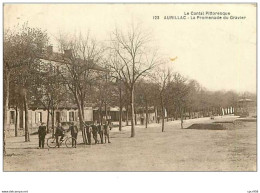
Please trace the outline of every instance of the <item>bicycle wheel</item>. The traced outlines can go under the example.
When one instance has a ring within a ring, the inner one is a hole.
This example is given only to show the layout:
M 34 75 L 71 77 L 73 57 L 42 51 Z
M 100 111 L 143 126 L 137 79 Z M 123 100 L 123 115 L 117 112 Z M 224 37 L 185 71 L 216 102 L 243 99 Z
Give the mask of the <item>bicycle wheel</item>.
M 76 143 L 77 143 L 75 138 L 71 137 L 68 137 L 65 142 L 66 147 L 69 148 L 76 147 Z
M 58 145 L 56 143 L 56 139 L 52 137 L 51 137 L 47 139 L 47 146 L 50 148 L 54 148 Z

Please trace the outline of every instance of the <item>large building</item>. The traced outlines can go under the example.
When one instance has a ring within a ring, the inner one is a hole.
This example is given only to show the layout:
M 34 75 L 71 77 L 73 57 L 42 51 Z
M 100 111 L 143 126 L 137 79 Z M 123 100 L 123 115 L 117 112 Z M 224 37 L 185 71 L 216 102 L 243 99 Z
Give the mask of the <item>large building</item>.
M 53 46 L 48 46 L 42 53 L 39 57 L 42 61 L 40 71 L 51 73 L 59 71 L 60 72 L 65 72 L 67 59 L 73 52 L 70 50 L 66 50 L 62 53 L 53 52 Z M 76 105 L 67 102 L 66 104 L 61 104 L 55 109 L 54 114 L 54 120 L 55 124 L 59 122 L 65 122 L 78 121 L 78 110 Z M 29 128 L 31 129 L 36 128 L 43 122 L 47 123 L 48 112 L 47 109 L 40 105 L 34 106 L 36 105 L 29 104 L 28 116 Z M 7 116 L 7 125 L 5 125 L 6 128 L 11 130 L 15 128 L 15 124 L 19 128 L 23 129 L 25 126 L 25 112 L 21 109 L 16 109 L 10 106 Z M 85 61 L 76 57 L 77 64 L 87 64 L 89 69 L 98 72 L 102 72 L 107 73 L 106 69 L 103 68 L 95 64 L 92 60 L 88 61 Z M 92 105 L 87 105 L 84 108 L 84 121 L 93 121 L 93 110 Z M 49 116 L 49 123 L 51 126 L 51 116 Z
M 48 112 L 47 109 L 41 108 L 29 108 L 28 112 L 28 116 L 29 128 L 33 129 L 36 128 L 43 122 L 47 123 Z M 54 119 L 55 125 L 59 122 L 67 122 L 78 121 L 78 112 L 77 108 L 66 108 L 60 107 L 54 111 Z M 23 129 L 25 126 L 25 112 L 22 110 L 17 109 L 17 112 L 15 108 L 10 108 L 8 113 L 7 120 L 7 129 L 14 129 L 16 123 L 18 128 Z M 85 107 L 84 111 L 84 115 L 85 121 L 93 121 L 93 111 L 92 107 Z M 51 125 L 52 124 L 51 119 L 52 121 L 51 113 L 49 116 L 49 125 Z

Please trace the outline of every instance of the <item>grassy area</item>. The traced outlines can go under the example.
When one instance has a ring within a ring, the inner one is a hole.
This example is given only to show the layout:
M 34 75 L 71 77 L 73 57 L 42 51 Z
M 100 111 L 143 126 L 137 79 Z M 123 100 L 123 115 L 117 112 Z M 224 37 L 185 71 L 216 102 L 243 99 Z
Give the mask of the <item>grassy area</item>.
M 4 159 L 4 171 L 256 171 L 256 122 L 239 122 L 232 126 L 232 128 L 227 130 L 210 130 L 180 129 L 180 121 L 166 122 L 165 133 L 161 133 L 161 128 L 159 124 L 151 124 L 146 130 L 143 125 L 136 128 L 136 138 L 130 138 L 130 127 L 124 127 L 122 132 L 118 132 L 116 127 L 111 131 L 111 144 L 100 144 L 88 146 L 81 144 L 75 149 L 69 149 L 64 146 L 60 148 L 50 149 L 37 149 L 38 145 L 37 135 L 31 136 L 31 142 L 24 142 L 24 137 L 13 137 L 7 138 L 7 151 L 8 155 Z M 231 117 L 218 117 L 213 120 L 207 118 L 188 120 L 183 123 L 185 128 L 194 123 L 208 123 L 216 121 L 226 121 L 233 120 L 236 118 Z M 81 135 L 78 142 L 82 142 Z

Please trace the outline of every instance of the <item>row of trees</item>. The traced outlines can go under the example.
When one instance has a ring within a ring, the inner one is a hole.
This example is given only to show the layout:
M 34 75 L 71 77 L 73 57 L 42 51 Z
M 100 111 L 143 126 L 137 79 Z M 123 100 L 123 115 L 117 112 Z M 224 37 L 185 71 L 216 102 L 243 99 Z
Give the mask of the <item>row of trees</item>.
M 29 141 L 28 118 L 28 100 L 31 95 L 30 85 L 36 85 L 35 78 L 39 72 L 40 73 L 39 69 L 40 65 L 40 61 L 37 57 L 37 55 L 42 49 L 45 46 L 48 39 L 47 34 L 43 32 L 39 29 L 33 28 L 28 27 L 27 25 L 23 25 L 20 31 L 18 28 L 14 30 L 7 29 L 4 33 L 4 46 L 3 61 L 4 65 L 3 69 L 4 73 L 4 132 L 4 154 L 5 152 L 5 132 L 7 120 L 7 113 L 11 100 L 18 108 L 22 107 L 25 112 L 25 141 Z
M 99 119 L 102 123 L 102 109 L 105 108 L 105 116 L 107 120 L 107 107 L 112 106 L 119 106 L 120 111 L 119 122 L 119 131 L 122 127 L 122 112 L 125 107 L 127 116 L 130 111 L 131 127 L 131 137 L 135 137 L 135 119 L 136 107 L 144 108 L 146 113 L 146 128 L 148 124 L 148 109 L 152 107 L 159 113 L 162 119 L 162 132 L 164 128 L 165 111 L 172 117 L 179 118 L 183 121 L 185 112 L 191 113 L 205 110 L 210 111 L 221 107 L 234 106 L 239 95 L 234 92 L 209 92 L 194 80 L 189 80 L 178 73 L 174 73 L 170 68 L 166 68 L 168 61 L 160 57 L 159 51 L 151 45 L 152 40 L 150 36 L 143 32 L 141 27 L 132 26 L 126 31 L 115 29 L 106 45 L 92 38 L 89 32 L 86 36 L 80 33 L 72 36 L 61 34 L 56 38 L 57 52 L 53 52 L 53 48 L 50 44 L 47 32 L 37 28 L 30 28 L 27 23 L 22 26 L 18 26 L 14 29 L 6 29 L 4 34 L 4 147 L 5 154 L 5 131 L 7 123 L 7 113 L 10 106 L 20 109 L 25 110 L 25 141 L 29 141 L 28 107 L 44 107 L 48 112 L 47 122 L 48 132 L 50 119 L 54 130 L 54 111 L 60 106 L 66 104 L 77 105 L 80 128 L 83 132 L 84 113 L 84 109 L 88 104 L 99 108 Z M 84 132 L 82 141 L 86 142 Z
M 146 119 L 146 126 L 147 128 L 148 112 L 148 108 L 153 107 L 162 119 L 162 131 L 164 131 L 164 126 L 165 112 L 167 112 L 166 121 L 170 118 L 177 119 L 181 119 L 181 128 L 183 128 L 183 121 L 186 117 L 193 118 L 195 113 L 199 113 L 203 116 L 222 114 L 221 108 L 236 107 L 237 105 L 237 101 L 243 97 L 248 98 L 246 97 L 252 98 L 253 97 L 250 93 L 246 93 L 240 94 L 233 91 L 209 91 L 201 86 L 196 80 L 190 80 L 184 77 L 178 73 L 174 73 L 169 70 L 162 70 L 151 76 L 154 78 L 146 79 L 142 79 L 138 82 L 136 92 L 136 106 L 141 107 L 145 109 Z

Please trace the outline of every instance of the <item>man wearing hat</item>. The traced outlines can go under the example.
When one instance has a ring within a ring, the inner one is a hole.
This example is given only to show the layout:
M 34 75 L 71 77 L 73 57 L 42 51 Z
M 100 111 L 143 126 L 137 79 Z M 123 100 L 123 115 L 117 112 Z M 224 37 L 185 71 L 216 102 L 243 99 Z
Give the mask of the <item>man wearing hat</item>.
M 43 121 L 39 127 L 38 131 L 39 143 L 39 148 L 44 148 L 45 139 L 46 133 L 47 135 L 46 127 L 44 123 Z
M 105 144 L 108 139 L 108 143 L 111 143 L 109 137 L 109 130 L 113 129 L 112 128 L 111 125 L 112 124 L 108 122 L 110 121 L 106 121 L 105 125 L 104 126 L 104 130 L 105 142 Z
M 101 144 L 103 144 L 103 140 L 104 130 L 104 126 L 98 122 L 98 127 L 97 125 L 99 135 L 100 137 Z
M 85 126 L 87 135 L 87 144 L 90 145 L 91 145 L 91 137 L 92 129 L 91 125 L 87 122 L 85 122 Z
M 95 141 L 95 144 L 99 143 L 99 140 L 97 139 L 98 131 L 97 122 L 96 121 L 90 126 L 92 127 L 92 131 L 93 137 Z
M 60 141 L 61 143 L 63 141 L 65 130 L 62 126 L 61 123 L 58 123 L 58 127 L 56 127 L 55 135 L 56 141 L 56 143 L 59 149 L 60 145 L 60 144 L 58 140 L 58 137 L 61 136 Z
M 71 122 L 71 126 L 70 126 L 68 131 L 71 131 L 71 136 L 77 140 L 78 131 L 78 127 L 73 123 L 75 122 Z M 72 147 L 75 147 L 76 149 L 76 144 L 77 146 L 76 141 L 73 140 L 72 143 Z

